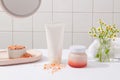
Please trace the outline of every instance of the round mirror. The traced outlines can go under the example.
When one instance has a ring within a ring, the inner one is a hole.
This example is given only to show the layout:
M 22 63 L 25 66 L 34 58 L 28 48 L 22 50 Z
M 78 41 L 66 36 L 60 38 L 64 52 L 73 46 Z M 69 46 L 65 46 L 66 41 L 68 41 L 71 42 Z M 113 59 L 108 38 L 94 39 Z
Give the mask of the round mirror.
M 3 7 L 6 11 L 12 15 L 20 17 L 26 17 L 31 15 L 36 12 L 40 5 L 41 1 L 42 0 L 1 0 L 1 2 L 3 6 Z

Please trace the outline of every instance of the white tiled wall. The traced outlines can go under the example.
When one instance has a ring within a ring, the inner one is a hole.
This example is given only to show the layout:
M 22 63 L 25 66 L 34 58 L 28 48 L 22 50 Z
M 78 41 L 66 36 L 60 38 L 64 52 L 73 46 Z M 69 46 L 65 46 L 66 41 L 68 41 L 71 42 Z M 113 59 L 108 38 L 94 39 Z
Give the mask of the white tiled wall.
M 74 0 L 53 0 L 53 11 L 56 12 L 72 12 L 72 1 Z
M 32 37 L 32 32 L 13 32 L 13 44 L 18 44 L 25 45 L 29 48 L 32 48 L 32 41 L 33 35 Z
M 60 13 L 53 13 L 53 23 L 62 23 L 66 24 L 65 31 L 66 32 L 72 32 L 72 13 L 62 13 L 58 12 Z
M 93 0 L 73 0 L 73 12 L 92 12 L 93 6 Z
M 47 12 L 41 12 L 39 13 L 35 13 L 37 14 L 33 15 L 33 31 L 45 31 L 44 25 L 47 24 L 53 23 L 52 22 L 52 13 L 50 12 L 45 13 Z
M 32 17 L 24 18 L 18 18 L 14 17 L 13 20 L 13 31 L 32 31 Z
M 92 13 L 73 13 L 73 32 L 88 32 L 90 28 L 91 25 L 92 27 Z
M 96 12 L 113 12 L 113 0 L 94 0 L 94 6 L 93 11 Z
M 41 5 L 39 9 L 33 16 L 25 18 L 19 18 L 11 16 L 5 12 L 6 11 L 1 8 L 1 4 L 0 7 L 0 48 L 6 48 L 8 45 L 13 44 L 21 44 L 25 45 L 29 48 L 47 48 L 45 31 L 44 26 L 44 24 L 57 23 L 62 23 L 66 24 L 64 40 L 64 48 L 68 48 L 71 45 L 78 45 L 80 44 L 88 46 L 93 40 L 87 33 L 91 26 L 98 26 L 98 21 L 99 19 L 103 19 L 106 23 L 110 24 L 115 23 L 120 29 L 120 0 L 42 0 L 42 1 Z

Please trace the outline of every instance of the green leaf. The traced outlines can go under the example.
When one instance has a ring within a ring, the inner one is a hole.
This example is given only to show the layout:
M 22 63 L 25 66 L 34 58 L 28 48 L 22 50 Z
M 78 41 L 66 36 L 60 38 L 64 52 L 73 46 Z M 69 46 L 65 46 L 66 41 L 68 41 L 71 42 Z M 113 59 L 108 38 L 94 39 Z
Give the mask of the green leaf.
M 99 58 L 99 53 L 97 53 L 95 57 L 95 58 Z
M 105 53 L 108 54 L 110 50 L 108 48 L 107 50 L 106 48 Z

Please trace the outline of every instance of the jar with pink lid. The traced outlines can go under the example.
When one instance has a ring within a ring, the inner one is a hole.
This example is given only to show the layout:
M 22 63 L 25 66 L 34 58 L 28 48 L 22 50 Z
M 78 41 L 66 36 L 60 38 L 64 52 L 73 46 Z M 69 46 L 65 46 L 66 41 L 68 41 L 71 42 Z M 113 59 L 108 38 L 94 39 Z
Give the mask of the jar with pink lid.
M 87 55 L 85 51 L 86 51 L 86 47 L 81 45 L 79 46 L 78 45 L 70 47 L 70 52 L 68 58 L 68 63 L 71 67 L 78 68 L 82 68 L 87 66 Z

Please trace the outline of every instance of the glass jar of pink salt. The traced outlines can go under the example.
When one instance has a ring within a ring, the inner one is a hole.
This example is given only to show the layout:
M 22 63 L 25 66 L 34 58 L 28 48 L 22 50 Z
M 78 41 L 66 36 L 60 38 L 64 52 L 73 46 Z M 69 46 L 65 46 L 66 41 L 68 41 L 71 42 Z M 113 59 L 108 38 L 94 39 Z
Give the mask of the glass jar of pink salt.
M 71 67 L 78 68 L 82 68 L 87 66 L 87 55 L 85 51 L 86 51 L 86 47 L 81 45 L 82 46 L 76 46 L 78 45 L 70 47 L 70 51 L 68 59 L 68 63 Z

